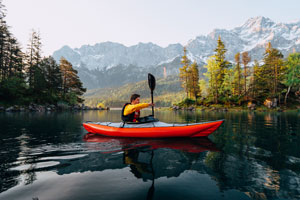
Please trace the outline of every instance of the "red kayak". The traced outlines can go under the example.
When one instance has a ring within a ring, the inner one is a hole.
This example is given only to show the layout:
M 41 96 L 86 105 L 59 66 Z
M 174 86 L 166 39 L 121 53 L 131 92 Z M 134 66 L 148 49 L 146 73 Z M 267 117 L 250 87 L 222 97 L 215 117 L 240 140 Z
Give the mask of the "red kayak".
M 132 138 L 122 138 L 110 137 L 102 136 L 97 134 L 87 133 L 84 137 L 84 141 L 89 142 L 96 142 L 102 144 L 93 148 L 96 148 L 104 153 L 118 152 L 121 151 L 134 149 L 144 147 L 146 147 L 152 150 L 163 148 L 179 150 L 186 152 L 193 153 L 199 153 L 205 151 L 216 151 L 214 152 L 220 151 L 215 145 L 215 144 L 205 137 L 197 138 L 178 138 L 158 139 L 154 139 Z
M 183 124 L 170 124 L 162 122 L 154 122 L 138 124 L 139 123 L 126 123 L 120 122 L 122 123 L 100 122 L 89 122 L 83 123 L 84 128 L 91 133 L 99 134 L 107 136 L 116 137 L 124 137 L 147 138 L 159 138 L 182 137 L 206 137 L 216 130 L 225 120 L 219 120 L 217 121 L 205 122 L 201 123 Z

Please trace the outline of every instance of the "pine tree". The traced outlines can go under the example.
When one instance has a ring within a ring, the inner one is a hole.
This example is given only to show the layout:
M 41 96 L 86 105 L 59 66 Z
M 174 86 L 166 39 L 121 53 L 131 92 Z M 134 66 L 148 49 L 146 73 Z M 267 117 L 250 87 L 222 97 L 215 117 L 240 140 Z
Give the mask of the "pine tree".
M 277 88 L 282 87 L 281 83 L 282 81 L 285 69 L 282 58 L 284 58 L 283 57 L 282 53 L 278 50 L 272 47 L 271 43 L 269 42 L 265 51 L 263 61 L 264 59 L 264 64 L 262 68 L 264 75 L 265 73 L 266 81 L 266 86 L 270 87 L 269 91 L 267 95 L 269 98 L 273 98 L 278 97 L 279 102 L 280 102 L 280 98 L 281 92 Z
M 184 55 L 182 57 L 181 64 L 183 65 L 180 69 L 179 67 L 180 74 L 179 74 L 182 84 L 182 86 L 185 90 L 186 94 L 186 98 L 189 98 L 189 68 L 190 60 L 188 59 L 186 54 L 187 52 L 186 48 L 184 46 Z
M 241 68 L 240 63 L 241 65 L 240 58 L 240 53 L 237 53 L 235 56 L 236 67 L 235 68 L 235 90 L 237 90 L 237 93 L 240 98 L 241 95 Z
M 2 0 L 0 0 L 0 99 L 9 103 L 22 103 L 22 98 L 25 93 L 26 87 L 24 80 L 23 72 L 23 54 L 19 45 L 16 38 L 10 33 L 9 28 L 5 21 L 6 13 L 5 7 L 2 3 Z
M 197 99 L 199 96 L 201 92 L 200 90 L 199 83 L 199 71 L 198 66 L 196 62 L 193 62 L 190 67 L 189 71 L 190 79 L 190 92 L 194 97 L 196 100 L 197 102 Z
M 243 52 L 242 55 L 242 60 L 244 67 L 244 94 L 246 97 L 247 99 L 247 83 L 248 71 L 247 66 L 250 61 L 251 61 L 251 57 L 249 56 L 248 52 Z
M 22 66 L 23 68 L 22 57 L 23 57 L 20 46 L 18 43 L 16 38 L 10 33 L 8 25 L 7 25 L 5 20 L 6 14 L 6 10 L 4 5 L 3 5 L 1 0 L 0 1 L 0 81 L 17 75 L 21 78 Z
M 254 60 L 253 72 L 251 84 L 252 92 L 251 98 L 254 99 L 256 99 L 256 95 L 257 97 L 256 93 L 258 89 L 257 88 L 257 81 L 258 77 L 257 76 L 257 71 L 259 71 L 260 66 L 258 61 L 256 60 Z
M 2 2 L 2 0 L 0 0 L 0 20 L 4 19 L 4 18 L 6 15 L 6 11 L 5 7 Z
M 215 91 L 216 93 L 216 102 L 214 103 L 218 103 L 219 102 L 219 98 L 224 96 L 224 88 L 223 90 L 224 84 L 223 86 L 226 69 L 228 68 L 229 64 L 225 57 L 225 54 L 227 51 L 223 42 L 222 41 L 220 35 L 217 42 L 217 47 L 215 50 L 215 59 L 218 71 L 215 73 L 217 74 L 216 81 L 216 87 L 219 88 Z
M 23 69 L 24 65 L 23 60 L 24 55 L 17 40 L 17 39 L 12 36 L 11 37 L 9 40 L 8 57 L 8 77 L 16 76 L 20 78 L 24 78 L 23 73 Z
M 5 7 L 2 3 L 2 0 L 0 2 L 0 81 L 5 79 L 5 74 L 7 73 L 7 69 L 5 67 L 5 59 L 7 55 L 6 54 L 5 48 L 7 47 L 8 37 L 9 34 L 8 27 L 5 20 L 6 13 L 5 11 Z
M 39 65 L 41 61 L 41 45 L 42 47 L 41 41 L 40 34 L 34 30 L 33 30 L 30 37 L 28 47 L 27 46 L 26 60 L 27 74 L 30 88 L 33 88 L 34 82 L 34 74 L 36 70 L 37 72 L 38 74 L 40 69 L 38 68 L 40 67 Z
M 59 100 L 61 98 L 62 86 L 62 76 L 59 65 L 56 62 L 52 56 L 42 59 L 41 64 L 41 68 L 43 72 L 45 78 L 46 86 L 46 90 L 45 90 L 47 98 L 47 102 L 54 104 L 56 104 Z
M 41 65 L 36 65 L 34 66 L 33 67 L 33 75 L 32 79 L 33 79 L 31 91 L 35 102 L 38 103 L 43 103 L 47 102 L 47 82 L 44 75 L 43 71 L 40 66 Z

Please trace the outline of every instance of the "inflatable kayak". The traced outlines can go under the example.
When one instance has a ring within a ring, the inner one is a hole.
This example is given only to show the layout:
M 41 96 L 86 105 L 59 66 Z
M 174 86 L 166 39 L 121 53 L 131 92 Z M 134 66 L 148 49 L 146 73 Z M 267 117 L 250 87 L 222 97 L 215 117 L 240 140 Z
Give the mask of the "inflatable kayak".
M 89 132 L 92 133 L 115 137 L 124 137 L 147 138 L 159 138 L 182 137 L 206 137 L 216 130 L 223 122 L 225 120 L 214 121 L 201 123 L 183 124 L 170 124 L 158 121 L 149 123 L 126 123 L 120 122 L 122 123 L 102 122 L 89 122 L 83 123 L 84 128 Z
M 143 149 L 154 150 L 163 148 L 170 149 L 178 150 L 191 153 L 199 153 L 205 151 L 212 151 L 216 152 L 220 151 L 213 142 L 210 141 L 207 137 L 189 138 L 166 138 L 162 139 L 162 138 L 157 139 L 135 138 L 129 138 L 109 137 L 103 136 L 98 134 L 88 133 L 84 136 L 83 140 L 87 142 L 100 143 L 96 147 L 97 150 L 103 153 L 122 152 L 120 151 L 135 149 Z M 91 146 L 91 148 L 95 148 L 95 146 Z

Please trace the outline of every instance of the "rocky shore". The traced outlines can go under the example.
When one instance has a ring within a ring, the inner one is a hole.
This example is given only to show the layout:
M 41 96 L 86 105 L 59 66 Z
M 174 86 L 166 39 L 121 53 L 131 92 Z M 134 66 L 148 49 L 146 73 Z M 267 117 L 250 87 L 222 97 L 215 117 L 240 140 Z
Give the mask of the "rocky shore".
M 257 112 L 271 111 L 282 112 L 290 110 L 296 110 L 300 111 L 300 106 L 291 107 L 287 107 L 283 106 L 284 107 L 276 106 L 268 106 L 262 105 L 258 106 L 255 104 L 249 104 L 246 106 L 227 106 L 221 105 L 201 106 L 191 106 L 187 107 L 173 106 L 168 109 L 170 109 L 176 111 L 183 110 L 190 111 L 194 111 L 198 110 L 203 111 L 214 111 L 218 112 L 237 111 L 259 111 Z
M 175 111 L 180 110 L 194 111 L 199 110 L 204 111 L 208 110 L 213 111 L 226 111 L 224 112 L 228 111 L 228 108 L 214 107 L 206 107 L 202 106 L 198 107 L 200 106 L 195 107 L 197 106 L 182 107 L 176 106 L 172 106 L 171 109 Z
M 300 100 L 294 104 L 292 105 L 287 105 L 279 104 L 277 97 L 272 99 L 266 99 L 263 103 L 263 104 L 256 101 L 251 101 L 245 102 L 244 101 L 242 105 L 238 105 L 210 104 L 200 105 L 188 104 L 184 104 L 184 102 L 181 102 L 177 104 L 175 104 L 168 109 L 170 109 L 175 111 L 180 110 L 194 111 L 198 110 L 205 111 L 218 111 L 222 112 L 233 111 L 242 111 L 240 110 L 247 111 L 245 110 L 252 111 L 270 111 L 283 112 L 289 110 L 296 110 L 300 111 Z
M 28 106 L 20 106 L 16 105 L 7 107 L 0 106 L 0 112 L 44 112 L 63 111 L 76 111 L 95 110 L 107 110 L 111 109 L 109 107 L 105 108 L 101 108 L 85 106 L 84 104 L 80 106 L 81 105 L 77 105 L 71 106 L 63 104 L 53 105 L 45 105 L 31 104 Z

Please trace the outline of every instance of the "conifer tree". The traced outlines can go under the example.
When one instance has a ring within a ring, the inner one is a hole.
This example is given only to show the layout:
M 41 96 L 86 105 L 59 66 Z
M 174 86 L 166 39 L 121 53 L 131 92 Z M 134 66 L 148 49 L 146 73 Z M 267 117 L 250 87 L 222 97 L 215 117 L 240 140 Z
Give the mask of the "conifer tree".
M 32 88 L 34 87 L 34 74 L 36 70 L 38 74 L 40 69 L 37 68 L 41 67 L 39 65 L 41 61 L 41 45 L 42 47 L 41 41 L 40 34 L 34 30 L 33 30 L 30 37 L 28 46 L 27 47 L 26 60 L 27 74 L 29 83 L 29 87 Z
M 229 63 L 226 59 L 225 54 L 227 51 L 223 42 L 222 41 L 220 35 L 217 42 L 217 48 L 213 51 L 215 51 L 215 59 L 217 67 L 217 70 L 216 75 L 217 73 L 216 82 L 216 87 L 219 88 L 215 91 L 216 93 L 216 102 L 214 103 L 218 103 L 219 102 L 219 98 L 223 96 L 224 94 L 224 89 L 223 91 L 224 84 L 223 86 L 225 74 L 227 69 L 229 65 Z
M 199 71 L 198 66 L 196 62 L 193 62 L 190 67 L 189 71 L 190 77 L 189 76 L 190 80 L 190 92 L 194 97 L 196 100 L 197 102 L 197 99 L 199 96 L 201 92 L 200 90 L 199 83 Z
M 182 86 L 185 90 L 186 94 L 186 98 L 189 98 L 189 68 L 190 60 L 188 59 L 186 54 L 187 52 L 186 48 L 184 46 L 184 55 L 182 57 L 181 64 L 183 65 L 180 69 L 179 67 L 180 72 L 179 77 L 180 75 L 181 83 L 183 84 L 181 84 Z
M 5 47 L 7 46 L 9 31 L 8 32 L 8 27 L 5 20 L 6 13 L 5 12 L 5 7 L 2 3 L 2 0 L 0 2 L 0 81 L 4 79 L 5 79 L 5 75 L 7 70 L 5 68 L 5 60 L 6 56 Z
M 0 0 L 0 99 L 7 102 L 12 103 L 21 103 L 22 96 L 24 95 L 25 87 L 23 72 L 22 73 L 23 67 L 23 54 L 19 45 L 16 38 L 10 33 L 9 28 L 5 20 L 6 12 L 5 7 L 2 3 L 2 0 Z
M 7 64 L 8 72 L 8 77 L 16 76 L 20 78 L 24 78 L 23 74 L 23 70 L 24 66 L 23 59 L 24 55 L 17 40 L 17 39 L 12 36 L 9 39 L 8 58 Z
M 22 70 L 22 64 L 23 66 L 22 59 L 22 54 L 20 46 L 17 41 L 17 40 L 10 32 L 7 25 L 5 20 L 6 12 L 5 7 L 2 3 L 2 1 L 0 1 L 0 81 L 5 79 L 16 75 L 17 73 L 21 78 L 20 73 Z
M 45 90 L 47 98 L 47 102 L 51 103 L 56 104 L 61 97 L 62 87 L 62 76 L 59 65 L 56 62 L 53 57 L 50 56 L 43 59 L 42 58 L 41 65 L 41 69 L 42 69 L 46 84 L 46 90 Z
M 251 84 L 252 92 L 252 99 L 256 99 L 256 93 L 258 89 L 257 88 L 257 79 L 258 79 L 257 75 L 257 71 L 259 71 L 260 66 L 258 61 L 256 60 L 254 60 L 253 72 Z
M 33 80 L 32 85 L 31 91 L 33 98 L 36 103 L 43 103 L 47 102 L 47 83 L 43 72 L 40 65 L 38 66 L 36 65 L 35 64 L 33 72 L 34 71 L 32 79 Z
M 6 11 L 5 7 L 2 2 L 2 0 L 0 0 L 0 20 L 4 19 L 4 18 L 6 15 Z
M 236 67 L 235 68 L 235 83 L 236 87 L 235 87 L 236 89 L 234 90 L 236 90 L 239 97 L 241 96 L 241 68 L 240 63 L 241 65 L 240 58 L 240 53 L 237 53 L 235 56 Z
M 247 98 L 247 83 L 248 71 L 247 66 L 250 61 L 251 61 L 251 57 L 249 56 L 248 52 L 243 52 L 242 55 L 242 60 L 244 67 L 244 94 Z
M 267 46 L 265 51 L 263 61 L 264 59 L 264 64 L 262 68 L 265 78 L 266 83 L 264 84 L 268 85 L 269 89 L 268 88 L 269 91 L 267 95 L 268 97 L 273 98 L 278 97 L 279 102 L 280 102 L 280 98 L 281 92 L 277 90 L 279 89 L 277 88 L 282 87 L 281 83 L 284 76 L 285 66 L 284 68 L 282 57 L 283 59 L 283 57 L 282 53 L 278 50 L 272 47 L 271 43 L 269 42 Z

